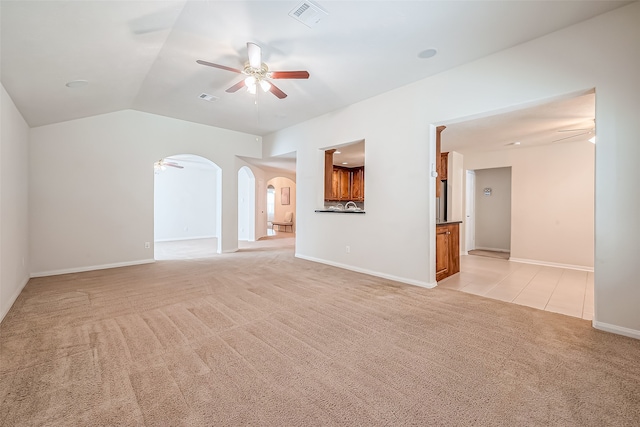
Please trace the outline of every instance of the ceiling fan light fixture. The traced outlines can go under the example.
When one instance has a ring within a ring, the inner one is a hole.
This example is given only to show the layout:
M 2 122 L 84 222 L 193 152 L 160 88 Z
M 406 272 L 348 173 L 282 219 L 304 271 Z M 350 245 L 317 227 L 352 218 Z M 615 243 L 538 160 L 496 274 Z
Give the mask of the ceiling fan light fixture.
M 268 81 L 264 80 L 261 80 L 260 83 L 260 85 L 262 89 L 264 92 L 268 92 L 270 90 L 271 86 L 271 85 Z

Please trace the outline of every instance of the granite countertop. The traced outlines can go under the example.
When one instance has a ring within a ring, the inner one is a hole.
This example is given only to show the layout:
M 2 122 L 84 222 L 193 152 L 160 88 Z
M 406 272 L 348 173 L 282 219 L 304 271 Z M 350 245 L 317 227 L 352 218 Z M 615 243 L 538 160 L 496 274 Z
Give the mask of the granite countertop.
M 363 214 L 366 212 L 363 210 L 346 210 L 326 209 L 318 209 L 313 212 L 335 213 L 354 214 Z
M 437 227 L 439 225 L 459 224 L 463 222 L 462 221 L 445 221 L 441 222 L 436 222 Z

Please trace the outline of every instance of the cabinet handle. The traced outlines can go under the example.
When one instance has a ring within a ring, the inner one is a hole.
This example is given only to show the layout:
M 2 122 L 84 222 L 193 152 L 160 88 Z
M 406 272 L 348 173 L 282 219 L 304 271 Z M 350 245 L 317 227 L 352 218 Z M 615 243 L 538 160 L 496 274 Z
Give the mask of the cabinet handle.
M 449 231 L 448 231 L 444 234 L 449 235 L 452 233 Z

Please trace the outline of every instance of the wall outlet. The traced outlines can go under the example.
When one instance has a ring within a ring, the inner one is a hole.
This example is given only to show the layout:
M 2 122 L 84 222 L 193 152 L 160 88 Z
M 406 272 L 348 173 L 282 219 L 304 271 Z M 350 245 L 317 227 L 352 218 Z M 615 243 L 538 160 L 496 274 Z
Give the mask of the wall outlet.
M 346 246 L 345 250 L 348 255 L 350 252 L 350 246 Z
M 150 249 L 151 245 L 150 247 L 150 242 L 145 242 L 144 246 L 146 250 L 147 249 Z

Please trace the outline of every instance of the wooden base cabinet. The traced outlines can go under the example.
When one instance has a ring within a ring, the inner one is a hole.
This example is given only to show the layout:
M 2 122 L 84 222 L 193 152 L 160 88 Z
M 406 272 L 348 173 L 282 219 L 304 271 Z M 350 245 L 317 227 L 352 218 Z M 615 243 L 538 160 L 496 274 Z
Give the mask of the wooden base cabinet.
M 436 281 L 439 281 L 460 271 L 459 250 L 459 223 L 454 223 L 450 224 L 440 224 L 436 226 Z

